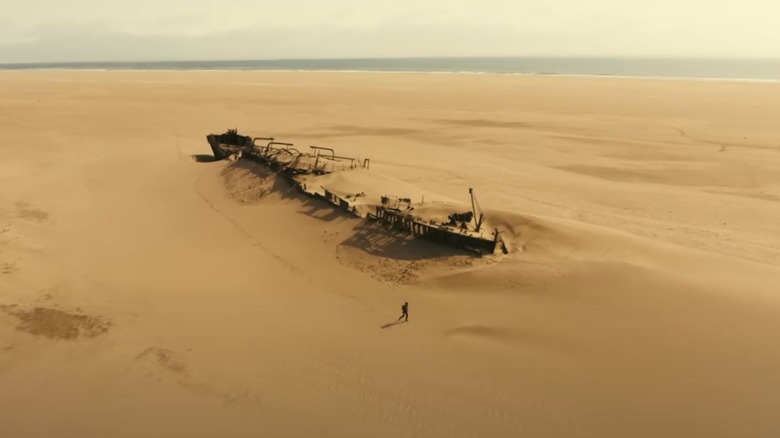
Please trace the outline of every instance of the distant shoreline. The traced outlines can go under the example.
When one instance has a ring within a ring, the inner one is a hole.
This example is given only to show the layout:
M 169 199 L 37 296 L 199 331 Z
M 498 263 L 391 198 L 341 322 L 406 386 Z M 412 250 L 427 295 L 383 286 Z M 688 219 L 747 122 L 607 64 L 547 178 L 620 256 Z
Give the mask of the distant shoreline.
M 349 74 L 413 74 L 436 75 L 470 75 L 479 76 L 483 75 L 533 77 L 566 78 L 611 79 L 636 80 L 687 81 L 727 82 L 744 83 L 780 83 L 780 79 L 766 78 L 710 77 L 676 76 L 626 75 L 592 74 L 544 73 L 505 73 L 464 71 L 460 72 L 436 71 L 364 70 L 300 70 L 278 69 L 167 69 L 89 68 L 22 68 L 10 69 L 0 65 L 0 75 L 4 72 L 104 72 L 139 72 L 198 73 L 235 73 L 246 72 L 269 73 L 326 73 Z
M 627 78 L 711 80 L 780 82 L 780 59 L 739 59 L 633 58 L 394 58 L 390 59 L 316 59 L 274 60 L 204 61 L 95 62 L 29 63 L 0 64 L 0 70 L 7 71 L 31 70 L 64 71 L 267 71 L 292 72 L 410 73 L 475 74 Z

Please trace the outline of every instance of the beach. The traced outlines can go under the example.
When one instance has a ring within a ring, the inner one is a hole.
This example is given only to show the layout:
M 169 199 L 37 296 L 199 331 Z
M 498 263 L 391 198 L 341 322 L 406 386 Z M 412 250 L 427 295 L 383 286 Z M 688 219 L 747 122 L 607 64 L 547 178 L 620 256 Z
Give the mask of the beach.
M 218 71 L 1 71 L 0 76 L 0 313 L 0 432 L 3 437 L 251 437 L 659 437 L 770 437 L 778 435 L 780 299 L 780 83 L 456 74 Z M 421 204 L 470 210 L 469 187 L 475 190 L 489 226 L 505 233 L 510 254 L 480 257 L 390 233 L 292 192 L 247 161 L 211 161 L 206 135 L 231 129 L 256 137 L 270 136 L 305 150 L 310 145 L 331 147 L 344 156 L 370 158 L 370 168 L 346 172 L 332 184 L 377 195 L 408 196 Z M 402 303 L 409 302 L 409 322 L 398 323 Z

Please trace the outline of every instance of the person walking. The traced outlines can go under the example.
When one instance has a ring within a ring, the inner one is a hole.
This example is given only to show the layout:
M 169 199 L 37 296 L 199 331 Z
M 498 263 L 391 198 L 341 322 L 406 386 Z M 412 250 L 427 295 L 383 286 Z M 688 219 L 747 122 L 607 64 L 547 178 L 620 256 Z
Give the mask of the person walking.
M 406 321 L 408 321 L 408 302 L 406 302 L 401 306 L 402 314 L 398 319 L 399 321 L 402 319 L 404 319 Z

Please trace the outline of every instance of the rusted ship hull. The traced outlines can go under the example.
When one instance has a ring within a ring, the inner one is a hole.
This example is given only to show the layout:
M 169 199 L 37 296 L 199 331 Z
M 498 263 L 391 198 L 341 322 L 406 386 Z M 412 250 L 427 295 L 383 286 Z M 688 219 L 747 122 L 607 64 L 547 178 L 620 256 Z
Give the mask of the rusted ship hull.
M 506 253 L 507 249 L 497 229 L 494 231 L 492 239 L 472 235 L 464 231 L 459 231 L 451 227 L 423 222 L 410 215 L 406 215 L 399 211 L 378 206 L 374 215 L 370 215 L 369 219 L 377 222 L 387 228 L 422 239 L 462 249 L 479 254 L 493 254 L 500 251 Z
M 303 153 L 297 150 L 293 144 L 277 142 L 272 138 L 254 138 L 237 134 L 236 130 L 230 130 L 223 134 L 209 134 L 207 139 L 216 159 L 220 160 L 232 156 L 257 162 L 269 168 L 303 194 L 324 200 L 336 208 L 355 216 L 362 217 L 385 228 L 407 234 L 414 237 L 480 254 L 492 254 L 500 251 L 507 254 L 508 250 L 497 228 L 492 234 L 492 238 L 483 237 L 480 231 L 482 220 L 481 212 L 472 231 L 467 225 L 475 214 L 452 214 L 450 223 L 438 223 L 409 215 L 411 199 L 406 198 L 398 198 L 406 204 L 406 210 L 387 204 L 388 196 L 382 196 L 382 205 L 376 206 L 376 213 L 361 214 L 353 200 L 347 199 L 321 187 L 323 191 L 307 189 L 306 178 L 330 173 L 335 171 L 359 168 L 368 169 L 370 161 L 336 155 L 332 148 L 310 146 L 311 152 Z M 258 140 L 268 141 L 266 145 L 258 145 Z M 475 199 L 471 190 L 473 207 Z
M 216 160 L 223 160 L 238 152 L 242 152 L 253 147 L 253 139 L 248 136 L 239 135 L 236 130 L 230 130 L 222 134 L 211 134 L 207 135 L 207 140 L 212 150 L 214 156 Z

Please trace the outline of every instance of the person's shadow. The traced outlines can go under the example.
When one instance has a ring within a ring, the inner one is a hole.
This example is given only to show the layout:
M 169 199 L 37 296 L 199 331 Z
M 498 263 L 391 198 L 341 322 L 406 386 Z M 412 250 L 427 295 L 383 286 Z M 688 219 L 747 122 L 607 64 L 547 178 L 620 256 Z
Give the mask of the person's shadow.
M 400 320 L 400 319 L 395 321 L 381 326 L 381 329 L 385 329 L 408 322 L 407 320 Z

